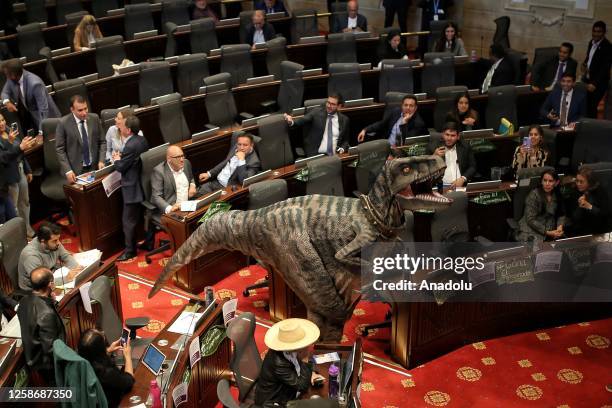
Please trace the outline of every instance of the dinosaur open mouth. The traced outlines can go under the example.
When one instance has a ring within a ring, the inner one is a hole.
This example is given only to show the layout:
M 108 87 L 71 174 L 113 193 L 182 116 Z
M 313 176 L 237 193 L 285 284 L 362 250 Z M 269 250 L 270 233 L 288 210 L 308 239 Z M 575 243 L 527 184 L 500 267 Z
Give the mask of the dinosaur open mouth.
M 410 200 L 418 199 L 435 203 L 448 204 L 452 203 L 452 199 L 444 196 L 432 188 L 437 185 L 444 173 L 444 168 L 443 168 L 425 177 L 420 178 L 414 181 L 398 193 L 398 194 L 407 199 Z

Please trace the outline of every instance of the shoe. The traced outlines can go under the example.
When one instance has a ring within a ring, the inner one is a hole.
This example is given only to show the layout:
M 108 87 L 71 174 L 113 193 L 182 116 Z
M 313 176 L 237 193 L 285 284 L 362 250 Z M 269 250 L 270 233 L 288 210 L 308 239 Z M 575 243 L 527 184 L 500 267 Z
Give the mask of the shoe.
M 149 243 L 145 241 L 137 246 L 137 247 L 139 250 L 143 250 L 148 252 L 153 250 L 154 249 L 154 245 L 153 243 Z
M 127 261 L 135 257 L 136 255 L 135 253 L 124 251 L 122 255 L 117 258 L 116 261 L 121 262 Z

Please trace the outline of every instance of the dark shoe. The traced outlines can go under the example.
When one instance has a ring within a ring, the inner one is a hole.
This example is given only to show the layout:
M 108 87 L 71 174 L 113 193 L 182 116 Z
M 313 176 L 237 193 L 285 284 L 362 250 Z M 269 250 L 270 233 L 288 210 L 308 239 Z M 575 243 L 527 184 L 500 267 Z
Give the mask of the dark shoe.
M 154 244 L 149 242 L 144 241 L 144 242 L 138 245 L 137 247 L 139 250 L 143 250 L 148 252 L 153 250 L 154 248 Z
M 117 258 L 116 261 L 121 262 L 127 261 L 135 257 L 136 255 L 135 253 L 124 251 L 122 255 Z

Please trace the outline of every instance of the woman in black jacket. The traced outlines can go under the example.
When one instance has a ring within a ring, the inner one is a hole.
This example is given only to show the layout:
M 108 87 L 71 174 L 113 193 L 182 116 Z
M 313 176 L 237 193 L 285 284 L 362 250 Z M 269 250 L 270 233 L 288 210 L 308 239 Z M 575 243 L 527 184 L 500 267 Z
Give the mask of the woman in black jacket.
M 607 193 L 601 186 L 590 167 L 586 166 L 581 166 L 576 176 L 575 185 L 576 189 L 570 202 L 573 206 L 570 212 L 568 221 L 564 227 L 565 236 L 575 236 L 610 232 L 610 204 Z
M 456 95 L 453 107 L 447 114 L 445 122 L 455 122 L 460 132 L 467 130 L 477 129 L 478 127 L 479 116 L 477 111 L 472 108 L 469 93 L 465 92 Z
M 407 58 L 407 51 L 401 40 L 401 34 L 399 30 L 394 29 L 389 31 L 387 37 L 381 36 L 381 44 L 379 47 L 378 54 L 380 60 L 389 59 L 403 59 Z

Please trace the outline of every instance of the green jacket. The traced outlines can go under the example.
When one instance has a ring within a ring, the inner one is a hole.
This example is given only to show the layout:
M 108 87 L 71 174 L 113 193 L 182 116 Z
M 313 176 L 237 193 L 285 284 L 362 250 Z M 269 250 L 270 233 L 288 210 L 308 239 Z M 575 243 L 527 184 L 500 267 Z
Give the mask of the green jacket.
M 69 406 L 82 408 L 91 407 L 108 408 L 107 400 L 103 389 L 92 367 L 89 362 L 81 357 L 61 340 L 54 340 L 53 347 L 55 374 L 57 387 L 63 387 L 72 388 L 74 400 L 68 403 L 62 403 L 62 407 L 69 407 Z

